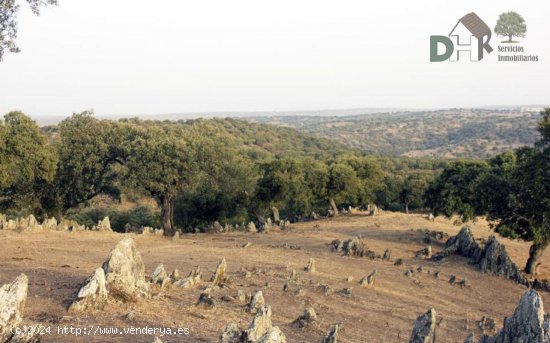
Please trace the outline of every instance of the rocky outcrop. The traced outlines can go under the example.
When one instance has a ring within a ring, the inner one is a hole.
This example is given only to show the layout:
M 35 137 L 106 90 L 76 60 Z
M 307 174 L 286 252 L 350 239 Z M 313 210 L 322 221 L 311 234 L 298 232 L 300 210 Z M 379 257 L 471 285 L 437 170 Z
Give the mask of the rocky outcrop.
M 97 268 L 91 276 L 87 278 L 79 290 L 75 299 L 69 308 L 69 312 L 85 311 L 91 309 L 103 309 L 107 301 L 108 294 L 106 286 L 106 282 L 104 270 L 101 268 Z
M 250 303 L 249 304 L 249 309 L 251 312 L 255 312 L 260 308 L 265 305 L 265 299 L 264 299 L 262 291 L 257 291 L 251 299 Z
M 435 341 L 434 335 L 435 335 L 436 316 L 436 312 L 433 308 L 428 311 L 422 315 L 418 317 L 416 321 L 410 338 L 409 343 L 434 343 Z
M 220 343 L 286 343 L 286 338 L 283 332 L 277 327 L 272 325 L 271 316 L 272 314 L 270 306 L 262 306 L 258 311 L 247 330 L 240 330 L 236 324 L 229 324 L 221 335 L 218 341 Z
M 483 246 L 476 242 L 469 227 L 465 226 L 461 230 L 458 235 L 452 237 L 446 242 L 445 249 L 432 257 L 432 260 L 439 261 L 453 254 L 457 254 L 469 258 L 472 264 L 477 266 L 483 272 L 505 277 L 526 286 L 528 281 L 521 269 L 511 260 L 506 251 L 505 246 L 498 241 L 495 236 L 491 236 Z
M 28 277 L 24 274 L 20 274 L 12 283 L 3 285 L 0 289 L 0 343 L 6 342 L 13 336 L 12 329 L 16 328 L 22 321 L 22 316 L 27 298 L 28 286 Z
M 212 284 L 212 286 L 222 286 L 226 280 L 226 274 L 225 276 L 227 265 L 225 258 L 222 258 L 222 259 L 218 264 L 215 271 L 210 280 Z
M 334 251 L 340 252 L 347 256 L 364 257 L 368 257 L 372 259 L 379 257 L 375 252 L 368 249 L 366 243 L 362 237 L 358 236 L 359 237 L 354 237 L 348 240 L 340 241 L 342 240 L 335 240 L 331 242 L 331 246 Z
M 526 292 L 522 297 L 517 308 L 512 316 L 504 320 L 504 324 L 502 330 L 492 337 L 484 335 L 478 343 L 546 343 L 550 342 L 550 315 L 546 315 L 544 311 L 542 298 L 536 291 L 531 289 Z
M 133 300 L 140 297 L 148 297 L 150 294 L 150 286 L 145 279 L 145 268 L 140 254 L 137 250 L 132 238 L 125 238 L 116 245 L 109 255 L 103 266 L 105 274 L 108 290 L 112 296 L 125 300 Z

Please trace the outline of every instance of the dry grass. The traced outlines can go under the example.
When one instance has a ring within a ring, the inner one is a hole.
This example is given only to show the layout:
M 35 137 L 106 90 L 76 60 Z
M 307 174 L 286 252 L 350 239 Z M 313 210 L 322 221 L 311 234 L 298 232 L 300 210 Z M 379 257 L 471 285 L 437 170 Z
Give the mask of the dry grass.
M 510 316 L 525 288 L 505 279 L 480 273 L 463 258 L 453 257 L 441 263 L 413 259 L 414 252 L 426 246 L 421 243 L 423 236 L 417 229 L 431 229 L 456 234 L 460 228 L 441 218 L 431 223 L 419 215 L 386 213 L 378 217 L 355 216 L 297 224 L 288 232 L 274 232 L 267 234 L 243 234 L 185 235 L 176 241 L 155 237 L 135 236 L 149 274 L 161 261 L 169 272 L 176 267 L 185 275 L 198 264 L 203 270 L 203 278 L 209 278 L 220 257 L 226 257 L 231 281 L 228 288 L 215 290 L 213 294 L 220 304 L 214 310 L 195 306 L 202 287 L 189 290 L 169 288 L 165 290 L 155 289 L 156 297 L 128 304 L 111 304 L 102 312 L 74 315 L 61 321 L 61 325 L 85 326 L 96 325 L 123 327 L 189 327 L 191 335 L 183 337 L 163 337 L 164 342 L 214 342 L 227 323 L 237 322 L 244 328 L 253 317 L 240 303 L 220 301 L 222 295 L 236 295 L 238 288 L 250 292 L 262 290 L 267 303 L 273 307 L 274 324 L 280 326 L 290 342 L 318 342 L 333 323 L 343 322 L 340 342 L 407 342 L 416 317 L 433 306 L 442 320 L 437 329 L 437 342 L 462 342 L 470 332 L 480 333 L 475 322 L 483 316 L 493 317 L 500 327 L 504 316 Z M 29 276 L 30 285 L 25 318 L 55 327 L 63 316 L 68 316 L 66 308 L 81 282 L 102 263 L 121 235 L 92 232 L 27 232 L 21 233 L 0 231 L 0 283 L 10 282 L 22 271 Z M 360 234 L 365 237 L 369 248 L 381 254 L 387 248 L 392 249 L 392 260 L 403 258 L 403 266 L 394 266 L 392 262 L 362 258 L 345 257 L 330 251 L 329 244 L 333 239 L 346 239 Z M 43 342 L 152 342 L 152 336 L 81 337 L 53 335 L 44 337 Z M 290 325 L 307 307 L 313 307 L 319 316 L 319 327 L 302 330 Z M 528 255 L 528 244 L 502 239 L 515 262 L 523 266 Z M 375 289 L 360 288 L 359 280 L 374 270 L 378 270 Z M 490 233 L 487 223 L 480 221 L 471 226 L 476 237 L 487 237 Z M 447 282 L 450 275 L 468 279 L 472 287 L 463 289 Z M 290 292 L 282 292 L 290 269 L 297 270 L 297 280 L 289 282 Z M 303 269 L 310 257 L 316 258 L 316 273 L 308 274 Z M 410 277 L 404 275 L 405 270 L 421 265 L 425 271 Z M 346 298 L 338 294 L 338 290 L 353 286 L 353 298 Z M 328 285 L 336 292 L 327 297 L 317 284 Z M 241 267 L 253 272 L 250 279 L 241 278 Z M 543 274 L 550 275 L 547 253 L 542 268 Z M 137 314 L 133 322 L 124 317 L 132 309 Z M 440 280 L 428 274 L 428 270 L 441 272 Z M 298 246 L 298 250 L 279 247 L 286 243 Z M 306 292 L 302 297 L 294 293 L 300 287 Z M 253 244 L 245 250 L 240 246 L 248 241 Z M 441 243 L 433 244 L 434 251 L 441 249 Z M 353 283 L 346 282 L 349 276 L 353 276 Z

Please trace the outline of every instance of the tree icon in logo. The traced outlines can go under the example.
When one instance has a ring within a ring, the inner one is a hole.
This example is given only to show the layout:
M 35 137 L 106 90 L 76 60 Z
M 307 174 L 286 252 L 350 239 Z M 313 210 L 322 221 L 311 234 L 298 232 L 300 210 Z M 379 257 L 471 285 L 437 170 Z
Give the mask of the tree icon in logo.
M 526 26 L 524 18 L 519 14 L 513 11 L 505 12 L 500 15 L 494 30 L 496 34 L 502 37 L 508 37 L 508 40 L 502 43 L 516 43 L 516 41 L 513 41 L 513 37 L 525 37 L 526 30 Z

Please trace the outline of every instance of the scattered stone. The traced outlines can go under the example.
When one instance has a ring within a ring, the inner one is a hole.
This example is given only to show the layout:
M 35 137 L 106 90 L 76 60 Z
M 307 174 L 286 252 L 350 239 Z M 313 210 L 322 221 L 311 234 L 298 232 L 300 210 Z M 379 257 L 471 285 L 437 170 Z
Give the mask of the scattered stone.
M 340 327 L 340 325 L 339 324 L 335 324 L 329 331 L 326 336 L 323 337 L 322 343 L 337 343 L 338 339 L 338 334 Z
M 423 259 L 427 259 L 431 258 L 432 254 L 432 250 L 431 246 L 427 246 L 427 247 L 420 250 L 416 252 L 415 257 L 418 258 Z
M 257 233 L 257 229 L 255 223 L 251 221 L 251 222 L 248 223 L 246 227 L 246 231 L 250 233 Z
M 475 337 L 475 336 L 472 332 L 466 339 L 464 342 L 465 343 L 474 343 Z
M 401 266 L 403 263 L 403 259 L 399 258 L 400 259 L 397 259 L 394 263 L 395 266 Z
M 110 221 L 108 216 L 107 215 L 104 219 L 99 221 L 96 227 L 96 230 L 99 231 L 103 231 L 112 232 Z
M 244 332 L 245 342 L 254 343 L 286 343 L 286 337 L 279 328 L 272 325 L 271 318 L 271 314 L 272 314 L 270 306 L 262 306 L 258 311 L 248 329 Z
M 217 266 L 215 271 L 210 280 L 212 284 L 212 286 L 219 286 L 219 287 L 223 286 L 223 285 L 226 280 L 226 276 L 225 276 L 227 264 L 225 258 L 222 258 L 222 259 Z
M 496 325 L 494 319 L 487 317 L 483 316 L 481 320 L 478 323 L 479 328 L 482 330 L 483 334 L 494 334 L 496 329 Z
M 237 299 L 240 303 L 244 304 L 245 303 L 249 303 L 251 298 L 251 295 L 244 292 L 245 291 L 239 290 L 237 292 Z
M 440 273 L 442 272 L 439 271 L 437 271 L 433 274 L 435 278 L 439 278 L 440 277 Z
M 409 343 L 435 343 L 435 336 L 436 316 L 436 312 L 433 308 L 424 314 L 418 317 L 415 323 L 411 336 Z
M 348 276 L 347 281 L 348 283 L 352 283 L 353 281 L 353 277 L 352 276 Z
M 226 327 L 224 331 L 221 335 L 218 341 L 220 343 L 239 343 L 243 342 L 243 333 L 235 323 L 232 323 L 227 326 Z
M 10 338 L 9 343 L 40 343 L 41 339 L 40 331 L 38 329 L 34 330 L 22 330 L 18 333 L 15 333 L 11 339 Z M 27 328 L 36 327 L 41 327 L 37 324 L 35 323 L 27 323 L 23 326 L 26 326 Z
M 249 309 L 251 312 L 255 312 L 256 311 L 261 307 L 265 305 L 265 302 L 262 291 L 257 291 L 252 298 L 249 304 Z
M 152 274 L 151 278 L 151 282 L 154 284 L 158 284 L 159 285 L 163 288 L 168 284 L 170 283 L 170 279 L 167 274 L 165 270 L 164 266 L 161 262 L 157 267 Z
M 95 309 L 102 310 L 107 302 L 107 298 L 108 294 L 106 286 L 106 280 L 104 270 L 101 268 L 97 268 L 91 276 L 87 278 L 79 290 L 75 299 L 69 308 L 69 312 L 88 311 L 86 310 Z
M 245 243 L 241 246 L 244 250 L 245 249 L 251 246 L 252 244 L 253 243 L 247 242 Z
M 337 240 L 332 241 L 331 244 L 332 249 L 338 252 L 342 252 L 343 254 L 348 256 L 363 257 L 368 257 L 372 259 L 379 257 L 375 252 L 368 249 L 366 243 L 362 237 L 357 236 L 347 240 L 343 241 Z
M 289 284 L 287 283 L 285 283 L 283 287 L 283 292 L 288 292 L 289 290 Z
M 375 269 L 372 273 L 365 277 L 360 281 L 360 285 L 363 287 L 371 288 L 375 286 L 375 276 L 377 272 Z
M 135 247 L 134 242 L 132 238 L 125 238 L 116 245 L 103 265 L 108 290 L 112 296 L 124 300 L 131 300 L 140 297 L 148 297 L 150 294 L 150 288 L 145 279 L 145 268 L 140 254 Z
M 456 276 L 452 275 L 451 274 L 449 281 L 450 284 L 453 285 L 456 283 Z
M 302 315 L 301 315 L 292 323 L 296 326 L 300 328 L 304 328 L 309 327 L 315 324 L 317 324 L 316 323 L 318 319 L 315 310 L 312 308 L 307 308 Z
M 192 270 L 186 278 L 174 282 L 174 286 L 186 289 L 195 287 L 196 285 L 200 283 L 202 275 L 201 270 L 200 272 L 200 267 L 195 268 L 197 269 Z
M 324 290 L 324 294 L 325 296 L 329 296 L 333 294 L 334 290 L 328 285 L 324 285 L 323 288 Z
M 13 335 L 12 330 L 22 323 L 22 316 L 27 298 L 28 286 L 28 279 L 25 274 L 21 274 L 12 283 L 3 285 L 0 289 L 0 342 L 7 342 Z
M 414 270 L 412 269 L 408 269 L 405 273 L 406 276 L 411 277 L 413 276 L 414 272 Z
M 159 338 L 157 337 L 156 336 L 152 342 L 153 343 L 163 343 L 163 341 Z
M 129 321 L 134 321 L 136 318 L 136 311 L 132 310 L 130 310 L 124 317 Z
M 288 279 L 292 280 L 296 279 L 296 270 L 294 269 L 293 268 L 290 272 L 290 273 L 288 277 Z
M 427 218 L 429 221 L 433 222 L 435 220 L 435 216 L 431 213 L 430 213 Z
M 462 288 L 465 288 L 470 286 L 470 284 L 468 282 L 467 277 L 463 277 L 465 278 L 459 282 L 458 281 L 458 285 Z
M 297 295 L 295 296 L 302 297 L 305 295 L 305 290 L 301 287 L 297 289 L 295 293 Z
M 207 307 L 212 307 L 216 306 L 216 302 L 214 298 L 212 297 L 211 292 L 211 288 L 206 288 L 199 296 L 198 305 L 203 305 Z
M 304 269 L 306 271 L 310 273 L 314 273 L 316 271 L 315 264 L 315 259 L 311 258 L 310 258 L 307 265 Z
M 351 288 L 343 288 L 339 293 L 343 296 L 349 298 L 351 298 L 353 295 L 353 288 L 349 287 Z
M 382 259 L 385 260 L 390 261 L 391 257 L 391 251 L 390 249 L 386 249 L 384 252 Z
M 422 266 L 418 266 L 416 269 L 416 272 L 421 273 L 423 272 L 423 267 Z
M 544 313 L 542 298 L 535 290 L 529 289 L 522 297 L 517 308 L 512 316 L 504 320 L 504 324 L 502 330 L 498 332 L 495 336 L 491 337 L 485 335 L 481 338 L 480 343 L 516 343 L 514 342 L 523 343 L 547 343 L 550 339 L 550 315 Z
M 181 279 L 180 273 L 178 269 L 176 268 L 170 273 L 169 278 L 172 281 L 170 282 L 175 282 Z

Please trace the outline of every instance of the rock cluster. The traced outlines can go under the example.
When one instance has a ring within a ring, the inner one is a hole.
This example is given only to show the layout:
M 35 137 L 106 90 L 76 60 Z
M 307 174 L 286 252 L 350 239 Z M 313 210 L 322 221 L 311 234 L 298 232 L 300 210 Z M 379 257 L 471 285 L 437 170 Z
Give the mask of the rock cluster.
M 272 325 L 271 316 L 272 314 L 270 306 L 262 306 L 258 311 L 247 330 L 242 330 L 235 324 L 228 325 L 218 340 L 219 343 L 286 343 L 286 338 L 283 332 L 277 327 Z
M 458 235 L 451 237 L 446 243 L 444 250 L 432 256 L 432 260 L 438 261 L 443 259 L 452 254 L 458 254 L 470 259 L 472 263 L 478 267 L 483 272 L 502 276 L 524 285 L 528 283 L 526 277 L 517 265 L 511 260 L 506 251 L 505 246 L 498 242 L 495 236 L 491 236 L 484 246 L 482 246 L 476 242 L 469 228 L 466 226 L 461 229 Z
M 195 268 L 197 269 L 192 270 L 186 278 L 179 280 L 178 280 L 174 282 L 174 286 L 187 289 L 188 288 L 192 288 L 196 286 L 196 285 L 200 283 L 202 276 L 202 274 L 200 270 L 200 267 Z
M 296 326 L 300 328 L 304 328 L 309 327 L 316 324 L 318 319 L 315 310 L 312 308 L 307 308 L 302 315 L 301 315 L 292 323 Z
M 101 267 L 97 269 L 89 278 L 87 278 L 80 288 L 73 303 L 70 305 L 69 310 L 74 311 L 83 311 L 91 309 L 102 309 L 106 303 L 108 294 L 120 300 L 134 300 L 140 297 L 148 297 L 150 294 L 150 286 L 145 277 L 145 268 L 140 254 L 137 250 L 132 238 L 125 238 L 117 244 Z
M 364 257 L 368 257 L 372 259 L 378 258 L 380 257 L 375 252 L 368 249 L 366 243 L 362 237 L 358 236 L 359 237 L 354 237 L 348 240 L 335 240 L 331 242 L 331 246 L 334 251 L 340 252 L 347 256 Z

